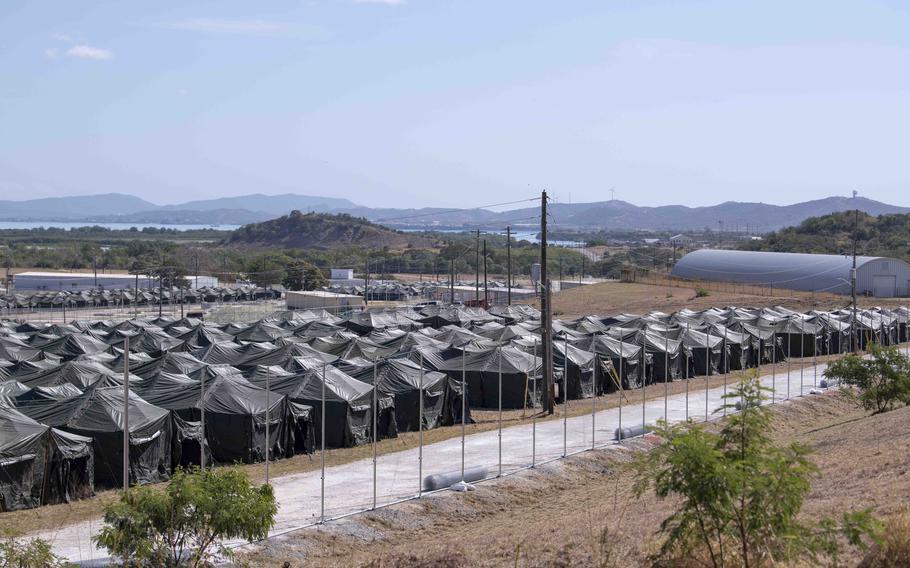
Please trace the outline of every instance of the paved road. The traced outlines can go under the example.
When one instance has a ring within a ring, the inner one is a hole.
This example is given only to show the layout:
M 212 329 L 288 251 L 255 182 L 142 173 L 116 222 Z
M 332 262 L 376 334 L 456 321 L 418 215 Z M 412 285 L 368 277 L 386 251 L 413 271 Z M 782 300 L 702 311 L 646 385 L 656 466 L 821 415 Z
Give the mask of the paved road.
M 467 467 L 486 466 L 494 477 L 499 471 L 500 447 L 504 474 L 529 466 L 534 458 L 537 463 L 562 456 L 565 450 L 571 453 L 591 448 L 592 442 L 599 446 L 612 443 L 616 427 L 641 426 L 643 420 L 641 399 L 636 391 L 626 391 L 630 402 L 621 409 L 615 408 L 569 419 L 541 422 L 535 425 L 523 425 L 503 429 L 501 447 L 497 430 L 470 435 L 465 438 L 465 463 Z M 325 517 L 329 518 L 369 509 L 374 501 L 374 472 L 372 459 L 366 459 L 326 469 L 325 486 Z M 320 470 L 273 478 L 279 509 L 273 535 L 319 521 L 321 515 L 320 494 L 321 489 Z M 379 456 L 376 471 L 375 501 L 379 505 L 416 496 L 421 478 L 418 472 L 418 449 L 413 449 Z M 91 537 L 100 526 L 100 519 L 63 527 L 59 530 L 36 534 L 52 543 L 55 552 L 75 562 L 86 563 L 106 557 L 105 552 L 92 547 Z M 705 392 L 703 379 L 690 379 L 688 402 L 685 394 L 673 395 L 666 400 L 667 418 L 672 422 L 684 421 L 688 417 L 704 421 L 707 409 L 709 415 L 722 406 L 724 390 L 722 386 Z M 816 379 L 821 380 L 825 365 L 792 370 L 788 379 L 782 374 L 762 377 L 762 383 L 769 388 L 776 387 L 776 401 L 810 393 Z M 460 437 L 423 447 L 423 475 L 460 471 L 462 462 Z M 644 406 L 644 422 L 651 425 L 664 416 L 665 400 L 661 398 L 648 400 Z M 584 400 L 569 402 L 573 405 L 585 405 Z M 536 450 L 532 449 L 532 440 L 536 440 Z

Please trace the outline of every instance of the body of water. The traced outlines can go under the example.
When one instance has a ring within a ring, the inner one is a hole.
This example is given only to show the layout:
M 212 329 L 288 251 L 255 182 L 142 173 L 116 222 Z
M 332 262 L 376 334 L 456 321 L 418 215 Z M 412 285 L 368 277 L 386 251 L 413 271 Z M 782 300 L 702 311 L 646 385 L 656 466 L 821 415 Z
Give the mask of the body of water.
M 519 241 L 523 240 L 534 243 L 539 243 L 538 231 L 511 231 L 512 240 Z M 550 239 L 548 242 L 550 246 L 573 248 L 583 248 L 586 242 L 580 241 L 557 240 Z M 472 233 L 473 231 L 466 229 L 400 229 L 405 232 L 419 232 L 430 231 L 440 233 L 450 233 L 454 234 L 463 233 Z M 507 235 L 504 230 L 497 231 L 481 230 L 481 235 L 488 234 L 494 234 L 502 236 Z
M 229 231 L 237 229 L 240 225 L 215 224 L 211 225 L 199 224 L 169 224 L 147 223 L 130 223 L 78 222 L 32 221 L 0 221 L 0 230 L 18 229 L 23 230 L 42 228 L 56 228 L 68 230 L 90 226 L 97 226 L 115 230 L 127 231 L 134 227 L 140 231 L 144 228 L 169 229 L 180 231 L 189 231 L 207 229 L 222 231 Z

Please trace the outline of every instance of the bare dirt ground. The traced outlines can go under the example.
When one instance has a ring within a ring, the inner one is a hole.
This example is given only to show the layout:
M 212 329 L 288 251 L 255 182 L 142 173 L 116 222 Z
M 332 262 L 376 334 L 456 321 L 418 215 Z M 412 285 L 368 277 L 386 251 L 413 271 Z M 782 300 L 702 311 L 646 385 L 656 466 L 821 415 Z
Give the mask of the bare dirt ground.
M 325 525 L 319 529 L 308 529 L 269 541 L 243 553 L 242 558 L 253 566 L 349 566 L 411 568 L 415 567 L 496 566 L 525 567 L 552 566 L 645 566 L 647 554 L 657 546 L 656 527 L 671 511 L 671 504 L 648 495 L 639 500 L 633 497 L 631 475 L 622 468 L 634 451 L 647 450 L 656 440 L 642 439 L 627 443 L 624 448 L 591 452 L 487 483 L 466 494 L 443 492 Z M 814 448 L 813 460 L 821 469 L 802 513 L 808 517 L 837 516 L 845 510 L 871 507 L 882 517 L 898 512 L 910 499 L 910 407 L 877 416 L 867 416 L 840 393 L 831 393 L 775 406 L 775 437 L 781 442 L 799 441 Z M 843 566 L 857 565 L 859 555 L 843 557 Z
M 847 306 L 850 301 L 849 297 L 833 294 L 775 290 L 773 296 L 734 292 L 709 291 L 707 296 L 698 297 L 695 286 L 684 285 L 676 286 L 615 282 L 605 282 L 572 289 L 553 295 L 554 310 L 557 318 L 570 319 L 592 314 L 607 315 L 619 313 L 646 313 L 654 310 L 669 313 L 685 308 L 696 310 L 725 306 L 756 307 L 782 306 L 790 309 L 803 311 L 815 309 L 826 310 Z M 907 299 L 859 298 L 860 307 L 906 305 Z

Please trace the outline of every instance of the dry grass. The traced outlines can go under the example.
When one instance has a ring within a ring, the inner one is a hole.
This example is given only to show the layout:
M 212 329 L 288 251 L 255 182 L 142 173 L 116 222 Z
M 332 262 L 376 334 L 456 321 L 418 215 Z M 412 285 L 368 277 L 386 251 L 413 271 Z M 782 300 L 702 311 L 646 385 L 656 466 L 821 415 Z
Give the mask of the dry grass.
M 527 567 L 550 566 L 647 566 L 646 556 L 657 547 L 655 531 L 672 506 L 649 495 L 639 500 L 633 497 L 630 476 L 622 470 L 632 448 L 646 449 L 654 439 L 638 439 L 621 449 L 588 453 L 478 486 L 476 491 L 469 494 L 441 493 L 273 540 L 249 552 L 245 559 L 255 566 L 276 566 L 288 561 L 290 566 L 392 566 L 399 568 L 454 565 Z M 866 416 L 839 392 L 776 406 L 775 436 L 780 442 L 799 441 L 815 448 L 814 461 L 821 467 L 803 511 L 807 517 L 836 516 L 842 511 L 872 506 L 880 516 L 896 515 L 890 525 L 893 536 L 879 556 L 898 560 L 908 541 L 906 506 L 910 491 L 910 430 L 905 426 L 910 417 L 907 407 L 884 415 Z M 856 565 L 862 558 L 847 554 L 844 565 Z M 867 564 L 871 567 L 907 566 L 908 564 Z
M 697 297 L 696 285 L 673 286 L 638 283 L 606 282 L 567 290 L 553 296 L 554 311 L 558 317 L 568 319 L 591 314 L 644 313 L 655 310 L 671 313 L 683 308 L 698 310 L 719 306 L 738 306 L 759 307 L 782 306 L 795 310 L 828 309 L 841 308 L 849 303 L 849 298 L 833 294 L 775 290 L 774 296 L 727 292 L 710 291 L 707 297 Z M 901 301 L 870 298 L 860 298 L 860 306 L 889 305 L 900 305 Z
M 910 510 L 906 506 L 898 512 L 889 517 L 885 523 L 882 542 L 864 558 L 860 565 L 861 568 L 901 568 L 910 566 Z

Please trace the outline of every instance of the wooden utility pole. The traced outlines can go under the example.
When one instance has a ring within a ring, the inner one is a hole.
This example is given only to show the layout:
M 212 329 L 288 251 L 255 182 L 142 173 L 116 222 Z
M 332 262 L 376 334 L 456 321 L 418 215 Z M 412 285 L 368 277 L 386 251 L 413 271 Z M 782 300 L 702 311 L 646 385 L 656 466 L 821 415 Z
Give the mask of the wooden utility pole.
M 511 229 L 508 225 L 506 229 L 507 233 L 507 305 L 511 306 L 512 279 L 511 268 Z
M 370 274 L 369 269 L 369 259 L 367 258 L 365 262 L 364 290 L 364 305 L 368 305 L 368 296 L 369 278 Z
M 548 276 L 547 263 L 547 193 L 544 189 L 541 197 L 541 201 L 540 278 L 542 287 L 541 302 L 542 313 L 541 330 L 543 349 L 544 398 L 543 405 L 546 412 L 552 415 L 555 411 L 554 388 L 552 357 L 552 325 L 550 299 L 550 284 Z
M 476 232 L 475 245 L 475 302 L 480 300 L 479 299 L 480 259 L 480 231 L 478 228 Z
M 450 304 L 454 304 L 455 292 L 454 294 L 455 270 L 455 260 L 453 259 L 451 260 L 450 275 L 449 281 L 450 283 Z
M 854 208 L 853 248 L 851 278 L 851 287 L 853 324 L 854 336 L 857 323 L 857 307 L 856 284 L 856 270 L 857 248 L 858 218 L 859 213 L 858 208 Z M 854 189 L 853 194 L 853 200 L 855 205 L 857 193 Z M 856 350 L 854 347 L 853 349 L 854 353 Z
M 483 306 L 485 309 L 489 307 L 488 286 L 487 263 L 487 257 L 486 238 L 483 241 L 483 265 L 484 287 L 484 291 Z

